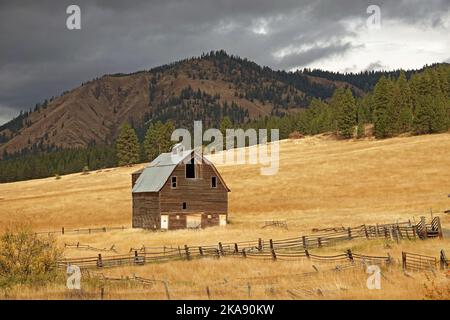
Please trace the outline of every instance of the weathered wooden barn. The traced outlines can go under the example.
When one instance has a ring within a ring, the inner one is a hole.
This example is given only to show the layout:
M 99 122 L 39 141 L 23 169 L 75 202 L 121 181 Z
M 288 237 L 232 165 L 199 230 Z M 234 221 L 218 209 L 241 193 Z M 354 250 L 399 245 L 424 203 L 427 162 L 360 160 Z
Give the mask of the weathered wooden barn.
M 228 204 L 228 195 L 229 189 L 213 164 L 202 155 L 192 150 L 186 151 L 174 149 L 171 153 L 162 153 L 146 167 L 132 174 L 132 198 L 133 202 L 132 223 L 133 228 L 162 229 L 170 230 L 188 228 L 202 228 L 210 226 L 223 226 L 227 224 Z

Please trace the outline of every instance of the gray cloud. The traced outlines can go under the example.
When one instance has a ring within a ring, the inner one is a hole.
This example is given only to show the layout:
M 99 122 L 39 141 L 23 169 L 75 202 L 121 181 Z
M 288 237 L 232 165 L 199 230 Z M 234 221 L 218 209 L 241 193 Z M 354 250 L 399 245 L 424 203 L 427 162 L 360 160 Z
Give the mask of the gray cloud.
M 366 71 L 384 70 L 385 70 L 388 68 L 384 65 L 383 65 L 381 61 L 376 61 L 371 63 L 367 66 Z
M 74 87 L 83 82 L 106 73 L 137 71 L 216 49 L 224 49 L 231 53 L 250 58 L 260 64 L 276 68 L 287 69 L 304 66 L 312 62 L 338 55 L 342 55 L 358 46 L 350 41 L 356 29 L 362 27 L 367 17 L 366 12 L 369 1 L 351 0 L 330 1 L 320 0 L 285 0 L 281 1 L 265 0 L 156 0 L 152 1 L 136 0 L 131 2 L 114 0 L 26 1 L 0 1 L 0 117 L 10 117 L 10 111 L 31 108 L 35 103 Z M 443 17 L 449 10 L 450 4 L 449 0 L 434 0 L 428 1 L 410 0 L 394 1 L 381 1 L 382 17 L 387 19 L 434 28 L 442 27 Z M 69 31 L 65 28 L 66 6 L 76 3 L 82 8 L 82 31 Z M 276 53 L 287 49 L 287 54 L 280 58 Z M 351 28 L 348 21 L 353 21 Z

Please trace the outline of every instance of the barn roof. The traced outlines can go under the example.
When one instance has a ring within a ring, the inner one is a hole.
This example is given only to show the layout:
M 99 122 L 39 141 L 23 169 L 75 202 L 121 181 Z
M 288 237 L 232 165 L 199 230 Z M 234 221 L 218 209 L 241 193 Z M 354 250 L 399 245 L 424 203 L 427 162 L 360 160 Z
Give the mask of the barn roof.
M 162 153 L 149 164 L 143 171 L 139 178 L 138 178 L 132 191 L 133 193 L 152 192 L 158 192 L 162 188 L 169 177 L 174 170 L 176 166 L 192 153 L 193 150 L 188 150 L 176 154 L 168 153 Z
M 132 190 L 133 193 L 155 192 L 159 192 L 175 169 L 177 165 L 192 154 L 195 150 L 187 150 L 185 151 L 181 151 L 177 153 L 163 153 L 153 160 L 148 166 L 144 168 L 142 173 L 137 180 Z M 211 165 L 227 190 L 230 191 L 212 163 L 210 161 L 203 157 L 203 161 Z M 197 152 L 195 155 L 201 157 Z

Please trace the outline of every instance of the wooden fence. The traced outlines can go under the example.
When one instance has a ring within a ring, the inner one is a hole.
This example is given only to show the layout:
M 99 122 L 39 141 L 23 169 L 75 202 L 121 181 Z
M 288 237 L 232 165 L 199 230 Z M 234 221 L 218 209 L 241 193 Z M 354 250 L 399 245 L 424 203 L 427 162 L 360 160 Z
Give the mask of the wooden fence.
M 382 260 L 389 257 L 371 257 L 359 255 L 349 255 L 349 252 L 334 256 L 319 256 L 310 254 L 310 249 L 334 245 L 340 242 L 361 238 L 366 240 L 381 238 L 393 240 L 421 238 L 422 229 L 408 221 L 394 224 L 374 225 L 363 225 L 351 228 L 334 228 L 330 231 L 307 236 L 275 240 L 271 239 L 267 241 L 261 239 L 249 241 L 219 243 L 215 245 L 206 245 L 167 247 L 149 247 L 143 246 L 139 249 L 131 248 L 128 254 L 117 255 L 105 257 L 101 255 L 91 257 L 59 260 L 58 265 L 65 266 L 76 263 L 80 268 L 101 267 L 108 267 L 128 265 L 137 265 L 154 262 L 162 262 L 180 260 L 188 260 L 196 258 L 208 257 L 235 256 L 253 259 L 282 260 L 291 260 L 301 258 L 306 258 L 319 261 L 324 260 L 334 262 L 347 259 L 366 260 L 374 261 L 378 258 Z M 423 268 L 423 264 L 428 265 L 432 263 L 424 258 L 413 257 L 413 254 L 404 253 L 402 257 L 405 269 Z M 425 230 L 434 228 L 434 225 L 440 224 L 439 218 L 435 217 L 430 225 L 422 224 Z
M 402 252 L 402 266 L 404 271 L 432 271 L 437 270 L 438 266 L 443 270 L 447 270 L 449 267 L 449 262 L 446 257 L 444 250 L 441 250 L 439 258 L 407 252 Z
M 268 221 L 264 221 L 264 226 L 262 226 L 262 228 L 271 227 L 280 227 L 286 229 L 288 229 L 288 226 L 286 221 L 284 220 L 272 220 Z
M 107 248 L 99 248 L 93 247 L 89 245 L 85 245 L 80 243 L 81 242 L 78 242 L 74 244 L 66 244 L 65 242 L 64 247 L 66 248 L 70 248 L 83 250 L 87 250 L 101 252 L 113 252 L 117 253 L 117 250 L 115 249 L 115 245 L 112 245 L 109 249 Z
M 71 229 L 67 229 L 64 227 L 58 230 L 50 231 L 43 231 L 35 232 L 36 235 L 52 235 L 79 234 L 89 234 L 102 232 L 106 232 L 129 229 L 130 228 L 124 226 L 120 226 L 118 227 L 103 227 L 83 228 Z

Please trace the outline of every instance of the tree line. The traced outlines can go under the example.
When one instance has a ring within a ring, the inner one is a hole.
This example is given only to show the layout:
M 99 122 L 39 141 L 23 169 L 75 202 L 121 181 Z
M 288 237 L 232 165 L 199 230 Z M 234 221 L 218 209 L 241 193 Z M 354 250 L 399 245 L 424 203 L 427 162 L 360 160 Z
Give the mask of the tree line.
M 388 138 L 403 134 L 427 134 L 445 132 L 450 129 L 450 65 L 439 65 L 426 69 L 420 73 L 411 73 L 399 72 L 398 76 L 381 76 L 371 92 L 362 97 L 355 96 L 350 87 L 336 88 L 330 99 L 313 98 L 308 108 L 285 114 L 268 116 L 252 120 L 248 119 L 242 121 L 241 115 L 230 112 L 220 112 L 214 121 L 207 123 L 204 128 L 219 126 L 223 133 L 230 128 L 279 129 L 281 139 L 288 138 L 291 133 L 298 132 L 304 135 L 310 135 L 331 132 L 344 139 L 365 137 L 367 125 L 373 125 L 373 135 L 377 138 Z M 113 146 L 91 146 L 85 149 L 70 149 L 15 155 L 5 154 L 0 162 L 0 182 L 7 182 L 47 177 L 57 174 L 63 174 L 150 161 L 161 153 L 169 151 L 173 143 L 170 138 L 176 124 L 169 117 L 161 120 L 152 119 L 141 135 L 137 135 L 134 125 L 124 124 Z M 187 89 L 182 94 L 182 98 L 203 99 L 213 101 L 219 99 L 197 91 Z M 200 119 L 194 115 L 190 115 L 189 120 Z

